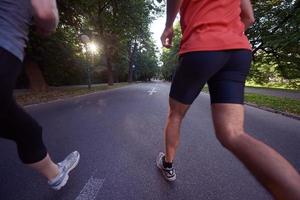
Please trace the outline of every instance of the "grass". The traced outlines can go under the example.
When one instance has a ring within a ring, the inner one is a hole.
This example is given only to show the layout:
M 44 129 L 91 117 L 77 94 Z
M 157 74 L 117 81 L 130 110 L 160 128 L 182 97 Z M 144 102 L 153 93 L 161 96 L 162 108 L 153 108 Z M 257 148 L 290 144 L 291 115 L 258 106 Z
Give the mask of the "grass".
M 128 83 L 116 83 L 112 86 L 109 86 L 106 84 L 94 86 L 93 85 L 91 89 L 85 88 L 51 88 L 46 92 L 30 92 L 23 94 L 17 94 L 16 97 L 17 102 L 21 105 L 28 105 L 46 102 L 64 98 L 77 96 L 96 92 L 101 91 L 117 88 L 119 88 L 128 85 Z
M 251 103 L 256 105 L 260 107 L 264 107 L 271 108 L 275 110 L 283 112 L 288 113 L 299 115 L 300 115 L 300 100 L 290 99 L 291 98 L 277 97 L 264 95 L 258 94 L 246 93 L 245 96 L 245 100 L 247 103 Z
M 292 91 L 294 90 L 299 91 L 300 87 L 300 82 L 298 79 L 298 83 L 296 83 L 292 86 L 291 84 L 283 83 L 279 83 L 273 82 L 275 83 L 262 84 L 264 85 L 260 84 L 257 84 L 250 81 L 246 81 L 246 86 L 248 87 L 259 88 L 263 88 L 272 89 L 277 90 L 275 89 L 282 90 Z

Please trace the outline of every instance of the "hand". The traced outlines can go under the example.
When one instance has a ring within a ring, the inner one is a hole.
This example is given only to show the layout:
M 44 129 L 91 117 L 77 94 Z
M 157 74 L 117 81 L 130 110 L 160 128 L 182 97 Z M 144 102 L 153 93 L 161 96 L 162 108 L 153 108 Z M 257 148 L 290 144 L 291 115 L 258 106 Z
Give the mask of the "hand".
M 174 32 L 173 27 L 167 28 L 169 27 L 166 27 L 161 37 L 161 40 L 163 47 L 170 48 L 172 47 L 172 44 Z

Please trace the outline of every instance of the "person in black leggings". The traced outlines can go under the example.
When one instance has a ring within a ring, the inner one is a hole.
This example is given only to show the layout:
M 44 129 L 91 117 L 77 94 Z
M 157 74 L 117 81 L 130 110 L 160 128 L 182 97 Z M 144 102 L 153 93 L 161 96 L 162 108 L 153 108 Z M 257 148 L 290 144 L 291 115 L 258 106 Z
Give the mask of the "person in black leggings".
M 18 75 L 22 68 L 22 62 L 9 52 L 2 48 L 0 48 L 0 90 L 1 94 L 0 103 L 0 108 L 1 112 L 0 115 L 1 129 L 0 136 L 4 138 L 14 140 L 17 145 L 19 156 L 23 163 L 29 164 L 37 162 L 45 158 L 47 154 L 47 150 L 42 140 L 42 127 L 15 102 L 13 95 L 13 91 Z
M 34 18 L 38 32 L 44 36 L 48 35 L 55 30 L 58 23 L 58 13 L 55 0 L 0 0 L 0 137 L 15 141 L 17 146 L 18 154 L 22 162 L 42 174 L 48 179 L 48 183 L 51 188 L 58 190 L 66 184 L 68 180 L 70 171 L 75 168 L 79 161 L 80 156 L 77 150 L 68 155 L 62 162 L 55 164 L 51 159 L 43 142 L 42 135 L 42 127 L 28 114 L 17 104 L 13 96 L 13 91 L 19 74 L 22 68 L 22 63 L 24 56 L 24 50 L 25 44 L 28 39 L 28 30 L 33 16 Z

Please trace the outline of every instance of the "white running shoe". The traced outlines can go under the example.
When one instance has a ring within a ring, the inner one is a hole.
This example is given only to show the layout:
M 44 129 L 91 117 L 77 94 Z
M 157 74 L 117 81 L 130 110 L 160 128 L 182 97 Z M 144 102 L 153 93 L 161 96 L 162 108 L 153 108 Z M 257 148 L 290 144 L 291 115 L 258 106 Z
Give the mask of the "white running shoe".
M 57 177 L 56 177 L 50 181 L 48 181 L 49 186 L 53 189 L 55 190 L 59 190 L 64 186 L 65 186 L 69 178 L 69 172 L 75 168 L 78 164 L 80 159 L 80 155 L 79 152 L 75 151 L 70 154 L 61 162 L 57 164 L 60 172 Z
M 162 173 L 166 180 L 171 181 L 175 181 L 176 179 L 176 175 L 174 167 L 170 168 L 165 168 L 163 165 L 163 160 L 165 156 L 165 154 L 161 152 L 160 152 L 158 156 L 157 155 L 156 163 L 157 167 L 162 171 Z

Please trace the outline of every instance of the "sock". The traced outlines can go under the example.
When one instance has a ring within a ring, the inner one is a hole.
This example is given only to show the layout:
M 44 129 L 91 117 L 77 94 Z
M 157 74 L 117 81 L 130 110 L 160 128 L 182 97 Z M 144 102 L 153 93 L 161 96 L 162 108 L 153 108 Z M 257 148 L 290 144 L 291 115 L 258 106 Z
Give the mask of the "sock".
M 59 180 L 60 178 L 61 180 L 62 169 L 63 168 L 59 167 L 59 174 L 54 178 L 50 180 L 48 180 L 49 185 L 50 184 L 53 184 Z
M 163 157 L 163 167 L 166 168 L 172 168 L 172 163 L 167 162 L 165 161 L 165 157 Z

